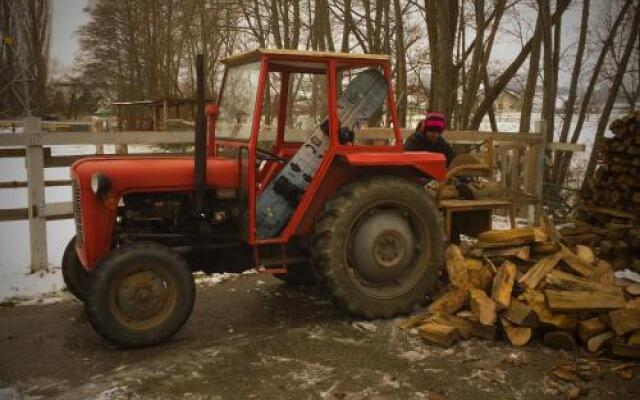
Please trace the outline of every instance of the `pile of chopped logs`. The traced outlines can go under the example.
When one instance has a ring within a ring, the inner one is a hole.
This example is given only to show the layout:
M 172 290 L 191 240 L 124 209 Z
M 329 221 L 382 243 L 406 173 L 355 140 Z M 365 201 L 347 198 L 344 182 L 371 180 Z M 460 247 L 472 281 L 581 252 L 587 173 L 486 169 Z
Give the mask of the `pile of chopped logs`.
M 582 206 L 578 208 L 577 219 L 595 227 L 584 232 L 577 234 L 576 241 L 587 244 L 592 247 L 598 256 L 611 261 L 615 269 L 631 268 L 640 273 L 640 178 L 640 117 L 640 110 L 611 123 L 610 129 L 614 137 L 605 139 L 601 149 L 600 158 L 602 162 L 592 177 L 588 177 L 581 194 Z
M 592 353 L 609 351 L 616 356 L 640 359 L 640 284 L 616 279 L 611 264 L 596 257 L 588 246 L 567 246 L 563 238 L 547 218 L 543 216 L 541 228 L 521 228 L 503 231 L 488 231 L 479 235 L 478 242 L 463 253 L 459 246 L 451 245 L 446 252 L 446 270 L 449 283 L 445 291 L 428 306 L 426 313 L 402 321 L 399 327 L 419 335 L 428 342 L 448 347 L 459 340 L 474 337 L 493 340 L 502 335 L 514 346 L 524 346 L 537 336 L 546 344 L 554 348 L 573 350 L 580 342 Z

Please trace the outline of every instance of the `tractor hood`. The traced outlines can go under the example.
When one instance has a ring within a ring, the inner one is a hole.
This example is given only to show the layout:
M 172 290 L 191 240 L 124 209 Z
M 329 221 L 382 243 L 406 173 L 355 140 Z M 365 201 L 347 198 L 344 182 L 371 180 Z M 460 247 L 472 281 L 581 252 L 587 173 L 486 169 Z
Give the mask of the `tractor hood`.
M 94 173 L 102 173 L 110 179 L 111 183 L 110 193 L 121 194 L 134 191 L 146 191 L 191 190 L 195 188 L 194 162 L 192 157 L 158 156 L 141 156 L 139 157 L 107 157 L 82 159 L 74 163 L 71 167 L 71 175 L 77 179 L 80 187 L 84 189 L 90 188 L 91 178 Z M 207 161 L 207 186 L 214 188 L 237 188 L 239 173 L 238 161 L 230 159 L 209 157 Z

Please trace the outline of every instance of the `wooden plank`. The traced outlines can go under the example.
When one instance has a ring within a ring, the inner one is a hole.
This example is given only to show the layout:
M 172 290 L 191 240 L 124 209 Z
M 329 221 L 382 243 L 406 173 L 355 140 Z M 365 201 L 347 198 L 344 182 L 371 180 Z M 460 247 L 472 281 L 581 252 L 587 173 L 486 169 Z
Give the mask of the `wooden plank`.
M 577 152 L 581 152 L 585 151 L 586 147 L 584 144 L 579 144 L 560 142 L 551 142 L 553 143 L 548 143 L 547 147 L 549 150 L 556 151 Z
M 91 132 L 45 132 L 37 138 L 37 144 L 48 145 L 101 144 L 140 144 L 183 143 L 193 143 L 194 139 L 194 133 L 189 131 L 162 131 L 158 132 L 140 131 L 125 131 L 121 132 L 103 132 L 99 133 Z M 24 134 L 16 134 L 10 135 L 0 135 L 0 147 L 28 145 L 31 140 Z
M 28 186 L 28 182 L 22 181 L 10 181 L 6 182 L 0 182 L 0 189 L 6 189 L 23 188 Z M 71 181 L 69 180 L 50 180 L 45 182 L 45 187 L 71 186 Z
M 603 292 L 586 290 L 576 291 L 565 291 L 548 289 L 544 292 L 547 305 L 551 311 L 558 312 L 574 313 L 579 312 L 600 312 L 624 308 L 625 306 L 625 299 L 622 293 L 618 294 Z
M 17 158 L 24 157 L 25 153 L 24 148 L 9 148 L 7 149 L 0 149 L 0 158 Z
M 19 208 L 17 209 L 0 209 L 0 222 L 23 220 L 28 219 L 28 212 L 27 208 Z
M 47 203 L 44 208 L 44 216 L 48 219 L 52 217 L 61 216 L 65 216 L 72 215 L 73 209 L 72 202 L 54 202 L 52 203 Z
M 511 297 L 517 269 L 515 264 L 514 264 L 506 260 L 498 270 L 495 276 L 491 292 L 491 298 L 496 302 L 497 309 L 501 310 L 509 307 L 511 301 Z

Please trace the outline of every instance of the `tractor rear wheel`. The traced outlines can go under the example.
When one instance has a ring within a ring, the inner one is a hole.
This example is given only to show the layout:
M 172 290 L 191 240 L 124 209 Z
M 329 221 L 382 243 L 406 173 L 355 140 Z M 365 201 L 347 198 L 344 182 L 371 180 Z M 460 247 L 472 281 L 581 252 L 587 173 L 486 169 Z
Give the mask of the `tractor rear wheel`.
M 112 343 L 127 348 L 151 346 L 165 341 L 175 334 L 182 326 L 191 314 L 195 297 L 195 286 L 191 269 L 184 259 L 170 249 L 162 245 L 153 243 L 135 243 L 114 249 L 96 269 L 93 287 L 86 304 L 90 322 L 99 334 Z
M 64 282 L 68 290 L 79 300 L 84 302 L 90 289 L 91 279 L 91 274 L 82 266 L 75 247 L 76 240 L 74 236 L 67 245 L 64 251 L 62 259 L 61 268 Z
M 367 318 L 385 318 L 408 312 L 428 294 L 433 292 L 442 267 L 444 240 L 441 216 L 434 201 L 420 186 L 406 179 L 389 176 L 375 176 L 343 186 L 327 204 L 324 212 L 317 221 L 311 247 L 321 285 L 325 287 L 336 304 L 355 315 Z

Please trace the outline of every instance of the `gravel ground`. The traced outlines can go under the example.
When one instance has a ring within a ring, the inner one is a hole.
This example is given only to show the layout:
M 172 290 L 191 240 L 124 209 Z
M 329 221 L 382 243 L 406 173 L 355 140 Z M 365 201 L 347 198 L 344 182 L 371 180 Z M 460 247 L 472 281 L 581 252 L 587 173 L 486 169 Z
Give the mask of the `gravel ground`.
M 149 349 L 122 351 L 109 346 L 90 328 L 81 302 L 69 301 L 56 304 L 0 307 L 0 399 L 48 398 L 75 399 L 351 399 L 559 399 L 578 392 L 581 399 L 640 399 L 640 367 L 626 368 L 623 373 L 612 372 L 622 361 L 594 358 L 580 352 L 573 354 L 550 350 L 537 343 L 516 350 L 503 342 L 470 340 L 447 349 L 431 346 L 396 328 L 397 321 L 355 321 L 338 310 L 312 287 L 292 288 L 268 276 L 253 274 L 201 282 L 193 315 L 181 332 L 169 343 Z M 559 379 L 550 372 L 563 365 L 578 368 L 580 377 L 574 382 Z

